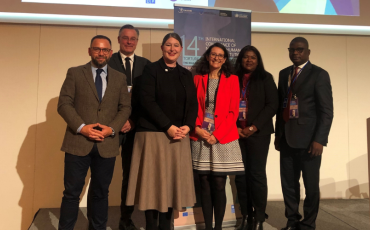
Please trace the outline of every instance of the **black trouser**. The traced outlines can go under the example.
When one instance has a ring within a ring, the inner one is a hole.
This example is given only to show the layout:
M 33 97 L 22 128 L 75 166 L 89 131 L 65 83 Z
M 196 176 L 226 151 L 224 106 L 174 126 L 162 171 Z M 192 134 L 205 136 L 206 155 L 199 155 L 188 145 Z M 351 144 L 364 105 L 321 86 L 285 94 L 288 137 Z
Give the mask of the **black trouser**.
M 132 155 L 134 139 L 135 138 L 135 134 L 134 130 L 129 132 L 125 134 L 120 132 L 120 142 L 122 146 L 122 150 L 121 154 L 122 160 L 122 165 L 123 175 L 121 193 L 121 204 L 120 208 L 121 210 L 121 214 L 120 225 L 123 225 L 128 224 L 134 210 L 134 206 L 126 206 L 126 201 L 128 185 L 130 169 Z
M 76 156 L 65 152 L 65 160 L 64 183 L 65 188 L 61 206 L 61 212 L 58 230 L 72 230 L 74 227 L 77 220 L 80 196 L 84 185 L 87 172 L 90 166 L 91 172 L 91 179 L 88 193 L 87 210 L 87 215 L 89 223 L 89 230 L 105 230 L 108 217 L 108 197 L 109 187 L 112 179 L 115 162 L 116 157 L 108 158 L 102 158 L 99 154 L 96 143 L 90 153 L 86 156 Z
M 291 226 L 297 224 L 302 217 L 303 216 L 299 213 L 300 191 L 300 185 L 299 181 L 302 172 L 306 195 L 303 208 L 304 214 L 304 218 L 300 223 L 301 230 L 311 229 L 315 229 L 316 225 L 315 222 L 318 214 L 320 195 L 319 183 L 320 177 L 321 156 L 311 157 L 311 153 L 308 153 L 308 149 L 301 149 L 291 148 L 287 143 L 285 137 L 283 137 L 280 144 L 280 171 L 282 188 L 285 205 L 285 214 L 288 219 L 287 226 Z
M 236 175 L 235 180 L 239 202 L 241 206 L 242 215 L 248 215 L 249 219 L 254 216 L 255 221 L 265 221 L 265 213 L 267 202 L 267 192 L 268 194 L 266 171 L 266 166 L 268 153 L 271 137 L 271 135 L 257 136 L 249 136 L 249 138 L 239 139 L 239 142 L 242 154 L 246 175 Z

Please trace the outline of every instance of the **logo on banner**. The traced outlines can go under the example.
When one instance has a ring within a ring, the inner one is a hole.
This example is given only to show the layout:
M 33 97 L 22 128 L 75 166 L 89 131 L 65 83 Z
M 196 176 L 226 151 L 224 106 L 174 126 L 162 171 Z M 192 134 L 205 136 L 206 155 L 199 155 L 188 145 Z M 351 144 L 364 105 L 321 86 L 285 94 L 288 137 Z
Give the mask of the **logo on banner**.
M 191 13 L 192 15 L 193 11 L 190 9 L 179 8 L 179 11 L 177 12 L 182 13 Z
M 219 16 L 226 17 L 232 17 L 232 13 L 233 12 L 229 11 L 220 10 L 219 15 Z
M 155 0 L 146 0 L 146 4 L 155 4 Z
M 235 14 L 235 17 L 238 18 L 248 18 L 248 15 L 246 14 Z
M 181 216 L 186 217 L 188 216 L 188 212 L 183 212 L 183 215 Z

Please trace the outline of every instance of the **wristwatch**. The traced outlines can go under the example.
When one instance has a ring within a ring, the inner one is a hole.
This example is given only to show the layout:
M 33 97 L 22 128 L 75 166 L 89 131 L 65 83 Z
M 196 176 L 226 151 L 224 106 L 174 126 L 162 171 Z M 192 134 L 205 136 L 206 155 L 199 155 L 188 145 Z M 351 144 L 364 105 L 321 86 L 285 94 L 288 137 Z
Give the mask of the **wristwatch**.
M 249 131 L 253 131 L 254 130 L 253 126 L 250 126 L 249 129 Z
M 115 132 L 113 128 L 111 127 L 110 127 L 112 131 L 111 137 L 114 137 L 115 136 Z

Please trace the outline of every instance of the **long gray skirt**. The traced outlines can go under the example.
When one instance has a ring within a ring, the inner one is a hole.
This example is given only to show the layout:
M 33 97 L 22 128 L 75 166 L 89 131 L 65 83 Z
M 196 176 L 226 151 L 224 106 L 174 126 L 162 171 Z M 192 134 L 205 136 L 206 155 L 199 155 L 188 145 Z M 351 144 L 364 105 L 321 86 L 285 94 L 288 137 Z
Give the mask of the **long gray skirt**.
M 179 140 L 171 140 L 168 135 L 162 132 L 137 132 L 135 136 L 131 165 L 126 205 L 138 205 L 138 210 L 157 210 L 161 212 L 167 212 L 169 207 L 177 210 L 181 210 L 185 207 L 192 207 L 196 201 L 194 186 L 190 145 L 190 141 L 188 135 L 185 139 Z

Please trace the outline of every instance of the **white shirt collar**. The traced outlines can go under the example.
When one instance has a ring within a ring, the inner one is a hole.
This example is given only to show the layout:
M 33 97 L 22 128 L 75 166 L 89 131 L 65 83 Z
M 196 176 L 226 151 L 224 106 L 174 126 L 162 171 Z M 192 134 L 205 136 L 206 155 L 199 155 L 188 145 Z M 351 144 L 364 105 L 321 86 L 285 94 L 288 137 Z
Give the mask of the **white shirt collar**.
M 102 69 L 107 75 L 107 65 L 108 67 L 107 63 L 105 66 L 101 68 L 100 69 Z M 92 70 L 94 72 L 96 72 L 97 68 L 98 70 L 99 68 L 95 67 L 91 64 Z
M 298 66 L 299 69 L 301 69 L 310 61 L 308 61 L 303 64 Z M 296 67 L 295 65 L 294 68 Z
M 123 62 L 124 60 L 125 62 L 126 57 L 129 57 L 133 63 L 134 60 L 134 55 L 136 54 L 133 54 L 129 56 L 124 55 L 120 50 L 119 52 Z

